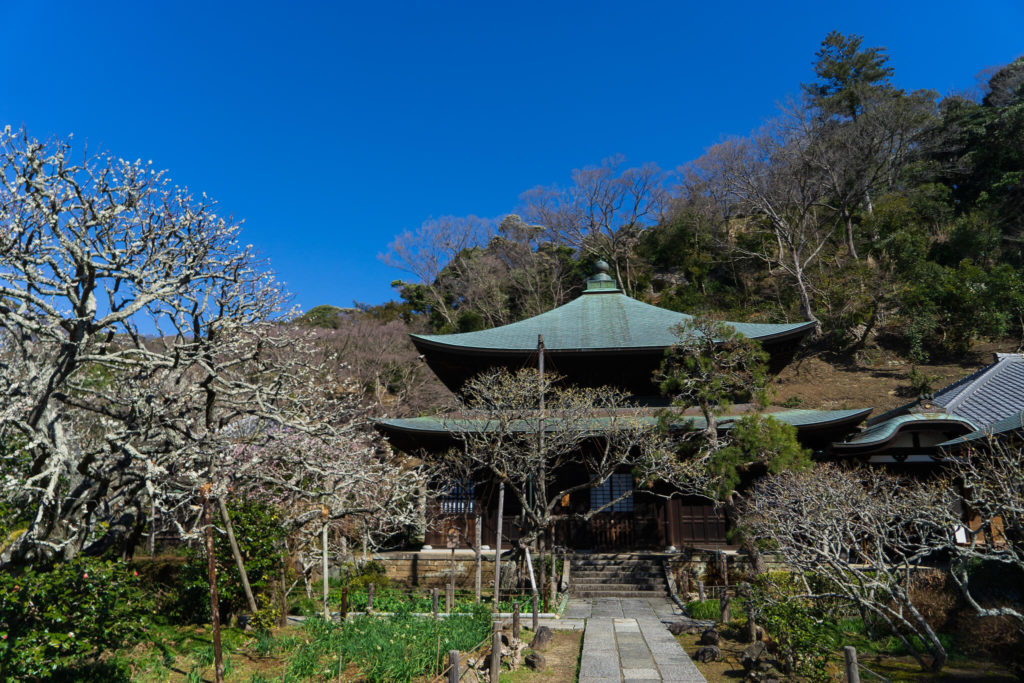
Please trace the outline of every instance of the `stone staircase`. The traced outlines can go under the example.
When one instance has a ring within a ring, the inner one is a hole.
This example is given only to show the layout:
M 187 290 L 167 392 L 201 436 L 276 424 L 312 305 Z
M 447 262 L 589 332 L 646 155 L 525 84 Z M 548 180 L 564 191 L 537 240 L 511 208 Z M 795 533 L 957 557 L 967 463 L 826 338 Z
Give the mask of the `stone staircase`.
M 640 554 L 578 554 L 571 557 L 570 594 L 576 597 L 586 598 L 607 597 L 664 597 L 669 595 L 660 557 Z

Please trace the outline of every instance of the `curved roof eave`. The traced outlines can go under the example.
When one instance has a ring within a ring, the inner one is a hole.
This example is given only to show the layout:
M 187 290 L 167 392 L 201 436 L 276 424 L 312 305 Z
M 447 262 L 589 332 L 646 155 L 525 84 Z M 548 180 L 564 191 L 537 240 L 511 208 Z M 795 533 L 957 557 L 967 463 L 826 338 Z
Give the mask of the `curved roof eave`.
M 866 409 L 821 410 L 797 409 L 764 414 L 801 429 L 814 429 L 850 423 L 856 424 L 872 411 L 871 407 Z M 373 420 L 374 426 L 382 431 L 392 430 L 407 433 L 430 434 L 453 433 L 453 428 L 473 427 L 487 422 L 486 419 L 477 419 L 433 417 L 417 417 L 413 418 L 379 419 Z M 703 425 L 703 418 L 696 416 L 680 416 L 679 420 L 673 421 L 673 425 L 682 426 L 684 423 L 695 426 Z M 719 417 L 719 423 L 723 429 L 727 429 L 743 415 L 733 415 Z M 654 425 L 661 419 L 657 416 L 647 416 L 639 418 Z M 601 429 L 601 421 L 610 418 L 595 418 L 595 429 Z M 629 420 L 623 418 L 624 423 Z
M 522 328 L 515 336 L 524 338 L 520 341 L 506 346 L 499 341 L 507 332 L 506 328 L 535 320 L 534 318 L 504 326 L 475 332 L 440 335 L 409 334 L 414 344 L 422 352 L 432 349 L 445 349 L 492 355 L 507 355 L 535 353 L 537 348 L 537 335 L 545 334 L 545 347 L 548 353 L 623 352 L 662 352 L 675 343 L 670 331 L 675 322 L 667 325 L 656 336 L 660 337 L 655 344 L 623 343 L 614 344 L 570 345 L 562 344 L 540 325 L 533 324 L 534 329 L 527 332 Z M 768 324 L 727 322 L 741 334 L 762 342 L 782 341 L 802 338 L 814 328 L 814 322 L 779 324 Z M 584 335 L 570 335 L 578 339 Z M 527 338 L 532 339 L 531 343 L 525 343 Z
M 917 413 L 913 414 L 896 416 L 884 422 L 874 424 L 860 434 L 846 441 L 833 443 L 833 450 L 848 452 L 868 451 L 888 445 L 907 427 L 933 427 L 945 425 L 958 425 L 974 430 L 978 427 L 968 419 L 954 415 L 942 413 Z

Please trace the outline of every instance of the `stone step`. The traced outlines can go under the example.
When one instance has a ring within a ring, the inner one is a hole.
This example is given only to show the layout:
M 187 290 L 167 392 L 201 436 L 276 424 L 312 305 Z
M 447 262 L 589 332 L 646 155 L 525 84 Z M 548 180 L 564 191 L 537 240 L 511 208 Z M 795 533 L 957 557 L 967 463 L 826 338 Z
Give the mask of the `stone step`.
M 572 573 L 584 573 L 605 574 L 612 573 L 637 575 L 648 574 L 664 574 L 665 572 L 661 567 L 652 567 L 648 568 L 644 567 L 583 567 L 585 568 L 572 567 Z
M 663 581 L 573 581 L 572 586 L 582 589 L 587 588 L 600 588 L 604 586 L 648 586 L 652 588 L 666 588 L 668 585 Z
M 617 591 L 665 591 L 667 587 L 665 585 L 649 584 L 615 583 L 608 583 L 604 584 L 575 584 L 570 589 L 574 592 Z
M 584 598 L 639 598 L 658 597 L 663 598 L 667 595 L 665 591 L 650 591 L 644 590 L 642 591 L 595 591 L 573 592 L 573 597 Z
M 572 577 L 572 583 L 575 585 L 591 585 L 614 584 L 653 584 L 664 585 L 666 582 L 664 577 L 649 577 L 645 578 L 623 577 L 606 577 L 602 578 L 582 577 Z
M 585 575 L 602 576 L 635 576 L 639 577 L 648 576 L 661 576 L 665 573 L 660 570 L 631 570 L 623 568 L 624 569 L 592 569 L 582 570 L 574 569 L 571 574 L 579 576 Z

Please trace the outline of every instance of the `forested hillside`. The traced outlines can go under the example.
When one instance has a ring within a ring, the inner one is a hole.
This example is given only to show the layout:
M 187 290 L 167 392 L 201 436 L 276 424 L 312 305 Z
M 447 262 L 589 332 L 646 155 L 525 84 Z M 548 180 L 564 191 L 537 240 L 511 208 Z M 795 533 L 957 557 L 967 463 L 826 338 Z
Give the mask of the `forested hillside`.
M 1002 350 L 1013 350 L 1024 337 L 1024 57 L 981 76 L 977 93 L 940 95 L 928 90 L 908 92 L 895 87 L 885 48 L 864 46 L 861 37 L 831 33 L 812 57 L 808 78 L 780 108 L 779 115 L 751 134 L 714 144 L 700 157 L 668 172 L 652 164 L 630 166 L 619 157 L 573 172 L 568 185 L 533 188 L 505 218 L 444 217 L 396 237 L 385 259 L 410 275 L 395 284 L 401 301 L 342 315 L 348 321 L 373 319 L 386 326 L 399 319 L 415 328 L 443 332 L 468 331 L 507 323 L 542 312 L 577 296 L 596 259 L 607 259 L 622 287 L 633 297 L 671 309 L 737 320 L 781 321 L 816 320 L 820 330 L 811 348 L 834 359 L 898 358 L 897 364 L 958 363 L 981 340 L 999 340 Z M 925 389 L 933 378 L 919 372 L 914 383 Z

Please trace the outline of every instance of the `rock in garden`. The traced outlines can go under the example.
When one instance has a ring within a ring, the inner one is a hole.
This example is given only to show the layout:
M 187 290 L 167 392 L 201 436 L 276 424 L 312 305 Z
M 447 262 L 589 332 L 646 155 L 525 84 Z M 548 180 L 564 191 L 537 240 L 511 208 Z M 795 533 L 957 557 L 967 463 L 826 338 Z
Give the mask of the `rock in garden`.
M 704 646 L 697 650 L 694 656 L 695 660 L 705 663 L 713 661 L 718 661 L 721 657 L 721 652 L 719 648 L 715 646 Z
M 760 660 L 765 654 L 767 650 L 766 646 L 763 641 L 757 641 L 746 647 L 743 652 L 741 659 L 741 663 L 745 670 L 749 671 L 755 668 L 758 664 Z
M 541 651 L 547 648 L 553 637 L 553 633 L 549 627 L 545 626 L 541 626 L 537 631 L 530 645 L 530 648 L 536 651 Z
M 543 654 L 536 652 L 532 652 L 526 656 L 524 660 L 526 666 L 535 671 L 543 671 L 546 667 L 546 659 Z
M 718 646 L 721 640 L 719 632 L 713 628 L 709 628 L 702 633 L 699 644 L 703 646 Z

